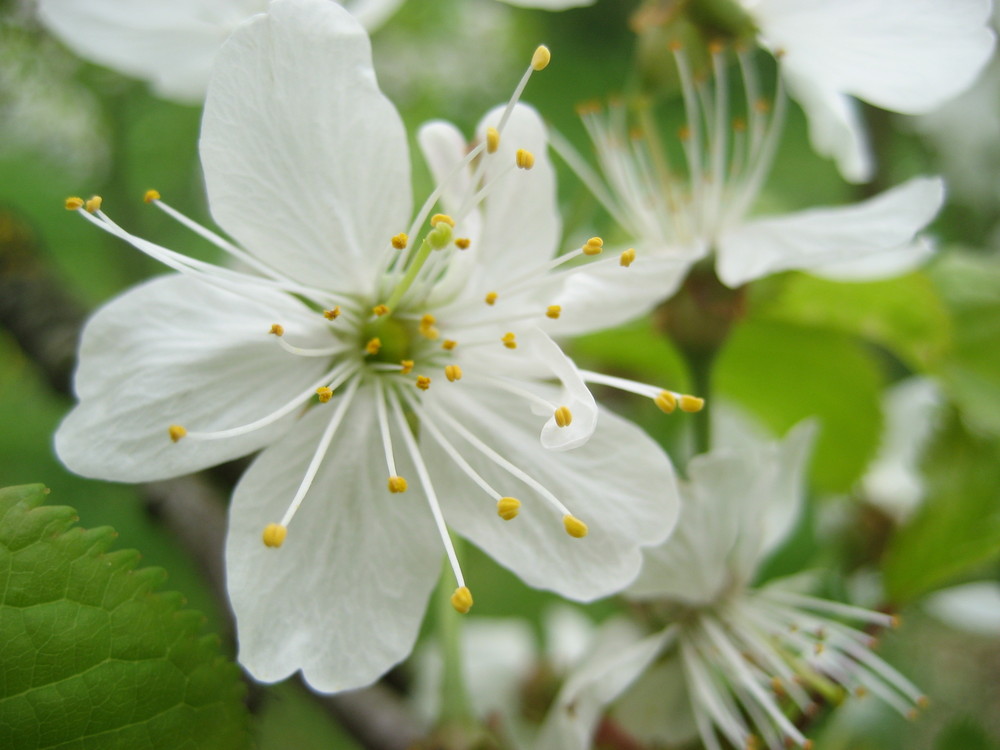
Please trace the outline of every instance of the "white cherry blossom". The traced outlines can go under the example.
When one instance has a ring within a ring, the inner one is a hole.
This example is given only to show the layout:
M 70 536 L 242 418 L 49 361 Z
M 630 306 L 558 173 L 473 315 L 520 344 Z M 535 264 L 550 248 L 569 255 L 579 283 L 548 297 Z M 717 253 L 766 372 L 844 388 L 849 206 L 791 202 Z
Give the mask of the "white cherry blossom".
M 550 54 L 540 46 L 509 104 L 485 115 L 475 144 L 441 143 L 431 162 L 454 165 L 416 212 L 412 212 L 408 147 L 402 120 L 376 84 L 366 32 L 345 10 L 325 0 L 274 0 L 268 12 L 238 27 L 219 55 L 206 103 L 200 148 L 212 214 L 235 243 L 186 218 L 150 190 L 145 199 L 240 261 L 245 272 L 198 261 L 127 232 L 104 211 L 99 198 L 68 200 L 67 207 L 177 272 L 147 282 L 103 306 L 86 325 L 75 383 L 79 403 L 57 430 L 56 451 L 69 468 L 88 476 L 123 481 L 146 481 L 184 474 L 263 449 L 239 482 L 233 498 L 226 552 L 229 595 L 238 621 L 240 660 L 257 679 L 274 682 L 300 669 L 315 688 L 331 692 L 370 683 L 410 651 L 445 552 L 455 580 L 454 607 L 464 613 L 473 605 L 449 531 L 465 536 L 531 584 L 583 601 L 611 594 L 636 577 L 642 546 L 663 541 L 677 517 L 677 495 L 670 460 L 641 429 L 597 407 L 580 372 L 542 328 L 556 329 L 569 315 L 549 302 L 576 270 L 566 259 L 620 265 L 583 249 L 555 259 L 560 227 L 543 125 L 534 110 L 515 103 L 533 71 L 545 68 Z M 662 408 L 698 409 L 698 399 L 655 389 L 648 395 Z M 424 141 L 458 133 L 439 122 L 425 129 Z M 451 213 L 431 215 L 439 203 Z

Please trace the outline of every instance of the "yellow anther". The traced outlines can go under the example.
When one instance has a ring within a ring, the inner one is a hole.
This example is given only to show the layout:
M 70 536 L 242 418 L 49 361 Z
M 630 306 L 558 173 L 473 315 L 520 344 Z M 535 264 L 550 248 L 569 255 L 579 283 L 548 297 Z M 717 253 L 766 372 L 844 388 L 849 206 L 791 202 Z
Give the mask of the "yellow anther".
M 678 39 L 674 39 L 669 42 L 668 47 L 670 51 L 674 52 L 678 52 L 683 50 L 683 43 Z
M 855 696 L 859 698 L 865 698 L 868 694 L 868 689 L 863 685 L 857 687 L 854 692 Z
M 85 203 L 83 199 L 79 197 L 73 196 L 66 199 L 64 203 L 66 210 L 74 211 L 79 209 L 83 207 Z
M 734 118 L 731 124 L 732 129 L 736 132 L 741 133 L 746 131 L 747 127 L 746 120 L 742 118 Z
M 802 746 L 802 750 L 814 750 L 814 742 L 810 739 L 806 739 Z
M 276 336 L 280 337 L 284 335 L 284 329 L 282 325 L 276 323 L 272 324 L 269 330 L 269 334 L 272 334 Z
M 463 586 L 456 589 L 450 599 L 452 606 L 461 614 L 467 614 L 473 605 L 473 599 L 469 587 Z
M 894 629 L 898 629 L 901 625 L 902 621 L 900 615 L 892 615 L 890 625 Z
M 659 409 L 665 413 L 668 414 L 672 413 L 677 408 L 677 398 L 673 393 L 663 390 L 655 397 L 654 402 Z
M 457 341 L 449 339 L 447 339 L 442 342 L 442 349 L 450 351 L 454 350 L 457 345 Z
M 86 210 L 90 213 L 95 213 L 101 209 L 103 200 L 101 196 L 95 195 L 86 201 L 85 206 Z
M 590 237 L 582 247 L 582 251 L 585 255 L 592 256 L 600 254 L 603 250 L 604 241 L 599 237 Z
M 414 360 L 402 360 L 401 363 L 402 368 L 401 371 L 402 374 L 409 374 L 413 370 L 414 366 Z
M 445 366 L 445 374 L 450 383 L 461 379 L 463 374 L 460 366 L 453 364 Z
M 419 333 L 426 338 L 430 340 L 435 340 L 440 337 L 440 331 L 436 327 L 421 325 L 419 329 Z
M 161 198 L 160 193 L 154 189 L 150 189 L 145 192 L 143 199 L 145 203 L 150 203 Z
M 679 404 L 682 411 L 690 413 L 701 411 L 703 409 L 705 402 L 703 398 L 701 398 L 689 395 L 682 395 Z
M 551 51 L 544 45 L 539 45 L 534 52 L 531 61 L 531 67 L 536 71 L 541 71 L 548 65 L 551 59 Z
M 554 410 L 554 418 L 557 425 L 562 428 L 569 426 L 572 422 L 572 414 L 569 408 L 565 406 L 561 406 Z
M 677 133 L 679 140 L 684 141 L 688 141 L 691 136 L 691 128 L 687 126 L 683 126 L 678 129 Z
M 263 543 L 270 548 L 277 548 L 281 547 L 287 536 L 287 527 L 275 523 L 271 523 L 266 526 L 262 534 Z
M 435 228 L 439 223 L 443 222 L 452 227 L 456 226 L 453 218 L 446 214 L 439 214 L 441 213 L 432 215 L 430 221 L 430 225 Z
M 629 267 L 635 260 L 636 256 L 636 252 L 633 248 L 629 248 L 621 253 L 620 260 L 620 265 L 623 267 Z
M 754 108 L 758 113 L 765 114 L 769 112 L 771 108 L 771 103 L 767 99 L 761 98 L 754 103 Z
M 398 250 L 401 250 L 406 248 L 408 244 L 408 235 L 405 233 L 399 233 L 391 238 L 391 243 L 394 248 Z
M 503 520 L 507 521 L 511 520 L 517 516 L 521 505 L 520 501 L 512 497 L 502 497 L 497 503 L 497 513 Z
M 431 380 L 428 376 L 419 375 L 416 379 L 416 387 L 424 391 L 428 390 L 431 384 Z
M 168 427 L 168 433 L 171 440 L 176 443 L 187 435 L 187 430 L 181 425 L 174 424 Z
M 381 340 L 377 337 L 374 337 L 367 342 L 365 346 L 366 352 L 370 355 L 376 355 L 381 348 L 382 344 Z
M 912 708 L 907 712 L 906 717 L 908 720 L 915 721 L 919 716 L 919 712 L 916 708 Z
M 771 680 L 771 687 L 774 693 L 780 696 L 785 693 L 785 689 L 783 684 L 780 678 L 774 675 Z
M 392 476 L 388 478 L 388 490 L 392 493 L 396 494 L 406 492 L 408 485 L 406 479 L 400 476 Z
M 420 327 L 428 327 L 432 326 L 436 324 L 436 317 L 432 314 L 428 313 L 423 315 L 420 322 Z
M 506 332 L 501 339 L 504 346 L 509 349 L 517 349 L 516 335 L 512 332 Z
M 924 709 L 928 708 L 930 704 L 930 700 L 927 695 L 922 695 L 917 698 L 916 704 L 919 708 Z
M 559 319 L 561 312 L 561 306 L 557 305 L 549 305 L 546 310 L 546 316 L 551 319 Z
M 333 320 L 340 316 L 341 312 L 339 306 L 334 306 L 333 308 L 329 309 L 323 311 L 323 316 L 329 320 Z
M 515 156 L 515 162 L 517 167 L 525 170 L 529 170 L 533 167 L 535 160 L 534 155 L 529 151 L 525 149 L 517 149 Z
M 484 300 L 487 305 L 494 305 L 498 297 L 498 293 L 490 291 L 486 294 Z
M 372 311 L 375 316 L 380 317 L 385 315 L 390 312 L 389 308 L 385 304 L 381 304 L 374 306 Z
M 500 133 L 496 128 L 488 127 L 486 133 L 486 147 L 488 153 L 494 153 L 498 150 L 500 141 Z
M 328 403 L 332 399 L 333 391 L 330 387 L 323 387 L 317 388 L 316 393 L 320 402 L 323 403 Z
M 821 642 L 817 642 L 814 646 L 814 653 L 817 655 L 821 655 L 825 650 L 825 644 Z
M 471 244 L 471 240 L 468 238 L 456 238 L 454 242 L 457 248 L 461 250 L 465 250 L 469 248 Z
M 566 532 L 571 536 L 575 538 L 584 538 L 588 533 L 588 526 L 582 521 L 571 515 L 564 515 L 563 522 Z

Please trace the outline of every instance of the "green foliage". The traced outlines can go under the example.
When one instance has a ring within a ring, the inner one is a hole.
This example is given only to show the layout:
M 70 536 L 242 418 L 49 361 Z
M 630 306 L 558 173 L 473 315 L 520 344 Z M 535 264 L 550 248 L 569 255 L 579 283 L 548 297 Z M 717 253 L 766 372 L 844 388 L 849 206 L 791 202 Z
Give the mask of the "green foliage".
M 868 352 L 848 335 L 785 322 L 758 319 L 750 320 L 736 328 L 720 353 L 716 365 L 713 393 L 732 399 L 750 411 L 778 434 L 783 434 L 801 420 L 815 415 L 820 422 L 821 429 L 810 475 L 821 492 L 843 492 L 849 490 L 873 456 L 881 436 L 882 422 L 879 399 L 882 379 L 878 366 Z
M 136 568 L 140 553 L 130 550 L 108 551 L 117 534 L 108 527 L 87 530 L 74 526 L 77 514 L 71 507 L 42 505 L 47 491 L 40 484 L 0 489 L 0 653 L 0 746 L 8 750 L 167 750 L 235 750 L 250 746 L 239 669 L 220 654 L 216 637 L 198 635 L 203 619 L 199 613 L 183 609 L 183 598 L 175 592 L 156 592 L 167 576 L 161 568 Z
M 981 564 L 1000 553 L 1000 497 L 995 490 L 1000 482 L 1000 447 L 995 440 L 978 438 L 966 432 L 954 419 L 940 437 L 926 463 L 929 487 L 929 494 L 920 514 L 892 540 L 884 564 L 884 580 L 888 597 L 898 603 L 903 603 L 947 583 L 970 568 Z

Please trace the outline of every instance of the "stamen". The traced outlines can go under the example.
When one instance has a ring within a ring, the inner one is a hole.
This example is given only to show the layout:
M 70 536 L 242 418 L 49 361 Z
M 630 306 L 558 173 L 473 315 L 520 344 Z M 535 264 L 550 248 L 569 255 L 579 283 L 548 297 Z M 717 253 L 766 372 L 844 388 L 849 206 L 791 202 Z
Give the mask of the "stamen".
M 401 360 L 401 374 L 405 375 L 410 373 L 413 369 L 415 364 L 413 360 Z
M 398 250 L 402 250 L 406 248 L 408 244 L 408 234 L 401 232 L 391 238 L 392 247 Z
M 583 254 L 590 256 L 599 255 L 603 250 L 603 240 L 599 237 L 592 237 L 581 247 Z
M 504 521 L 510 521 L 518 515 L 521 505 L 520 501 L 512 497 L 504 497 L 497 501 L 497 513 Z
M 512 332 L 506 332 L 501 338 L 503 345 L 507 348 L 512 350 L 517 348 L 516 335 Z
M 554 410 L 554 418 L 558 427 L 564 428 L 570 425 L 572 421 L 572 414 L 569 408 L 565 406 L 561 406 Z
M 263 531 L 262 536 L 263 543 L 270 548 L 277 548 L 281 547 L 287 535 L 288 530 L 286 526 L 278 524 L 272 523 L 267 525 Z
M 700 411 L 703 409 L 705 402 L 703 398 L 693 396 L 685 394 L 681 396 L 679 403 L 681 410 L 688 413 L 695 413 Z
M 168 427 L 168 433 L 172 442 L 176 443 L 187 435 L 187 430 L 181 425 L 174 424 Z
M 66 209 L 70 211 L 75 211 L 80 209 L 84 207 L 85 203 L 83 199 L 79 197 L 74 196 L 66 199 L 64 204 Z
M 500 134 L 496 128 L 488 127 L 486 133 L 486 149 L 489 154 L 495 153 L 498 150 L 500 141 Z
M 454 350 L 457 345 L 457 341 L 451 339 L 447 339 L 442 342 L 442 349 L 447 350 L 445 351 L 450 351 Z
M 271 334 L 280 337 L 284 335 L 284 327 L 276 323 L 271 325 L 269 332 Z
M 531 152 L 525 149 L 518 149 L 515 154 L 515 163 L 518 168 L 525 170 L 529 170 L 534 166 L 535 158 Z
M 549 305 L 546 310 L 546 316 L 551 319 L 559 319 L 561 312 L 561 306 L 557 305 Z
M 408 484 L 405 478 L 397 475 L 393 476 L 390 476 L 387 483 L 388 489 L 391 493 L 402 493 L 406 491 L 408 487 Z
M 445 367 L 445 373 L 449 382 L 454 382 L 462 378 L 462 371 L 459 365 L 451 364 Z
M 467 614 L 473 605 L 473 600 L 470 589 L 466 586 L 462 586 L 457 588 L 450 598 L 451 603 L 455 610 L 462 614 Z
M 427 391 L 429 388 L 431 383 L 431 379 L 427 376 L 419 375 L 416 379 L 415 384 L 417 388 L 423 391 Z
M 341 310 L 339 306 L 334 306 L 333 308 L 324 310 L 322 315 L 328 320 L 334 320 L 341 315 Z
M 383 381 L 377 377 L 375 385 L 376 416 L 380 431 L 387 468 L 390 475 L 388 482 L 388 488 L 391 493 L 401 493 L 406 491 L 407 483 L 405 479 L 398 475 L 395 464 L 390 431 L 386 411 L 386 406 Z
M 535 71 L 541 71 L 548 65 L 551 59 L 551 51 L 544 45 L 539 45 L 534 52 L 532 57 L 531 66 Z
M 92 214 L 97 213 L 101 208 L 103 200 L 101 196 L 95 195 L 86 201 L 85 206 L 86 211 Z
M 494 305 L 498 297 L 498 292 L 492 291 L 487 293 L 484 300 L 486 304 L 491 306 Z
M 667 414 L 671 414 L 676 409 L 677 403 L 677 399 L 675 395 L 668 391 L 663 391 L 654 398 L 654 402 L 660 410 Z
M 441 213 L 433 215 L 430 220 L 430 224 L 434 229 L 442 222 L 447 224 L 454 229 L 455 225 L 455 221 L 451 216 Z
M 587 525 L 579 519 L 568 514 L 563 517 L 563 523 L 566 531 L 571 537 L 580 538 L 587 536 L 589 530 Z
M 328 403 L 332 398 L 334 392 L 331 388 L 324 386 L 316 389 L 316 394 L 320 403 Z
M 365 350 L 368 355 L 376 355 L 380 351 L 382 344 L 381 340 L 377 337 L 374 337 L 367 342 L 365 346 Z
M 144 202 L 148 204 L 161 199 L 161 195 L 158 190 L 152 189 L 148 189 L 145 193 L 143 198 Z
M 454 243 L 459 250 L 465 250 L 469 248 L 471 244 L 471 238 L 456 238 Z
M 620 265 L 627 268 L 635 261 L 636 255 L 634 248 L 629 248 L 621 253 L 620 260 Z
M 373 307 L 372 312 L 376 317 L 381 317 L 389 313 L 390 309 L 384 304 L 380 304 Z

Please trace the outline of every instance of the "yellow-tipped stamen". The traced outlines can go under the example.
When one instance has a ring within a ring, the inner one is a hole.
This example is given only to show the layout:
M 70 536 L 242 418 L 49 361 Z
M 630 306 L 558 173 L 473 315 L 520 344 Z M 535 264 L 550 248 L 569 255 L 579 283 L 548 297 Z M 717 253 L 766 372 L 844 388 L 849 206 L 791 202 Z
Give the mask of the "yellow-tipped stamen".
M 542 70 L 547 67 L 551 59 L 551 51 L 544 45 L 539 45 L 534 52 L 531 61 L 531 66 L 536 72 Z
M 187 435 L 187 430 L 181 425 L 174 424 L 168 427 L 168 434 L 171 440 L 176 443 Z
M 410 373 L 413 369 L 415 364 L 413 360 L 401 360 L 401 374 L 405 375 Z
M 442 349 L 447 350 L 445 351 L 450 351 L 454 350 L 457 345 L 457 341 L 451 339 L 447 339 L 442 342 Z
M 486 304 L 491 306 L 494 305 L 498 297 L 497 292 L 490 291 L 486 294 L 484 300 Z
M 420 375 L 416 377 L 415 386 L 421 390 L 425 391 L 429 389 L 431 383 L 431 379 L 426 376 Z
M 703 398 L 693 396 L 685 394 L 681 396 L 679 404 L 682 411 L 690 413 L 694 413 L 703 410 L 705 402 Z
M 263 531 L 262 536 L 263 543 L 270 548 L 277 548 L 281 547 L 287 536 L 288 528 L 282 524 L 272 523 L 267 525 Z
M 603 250 L 603 240 L 599 237 L 590 237 L 582 247 L 582 251 L 585 255 L 592 256 L 599 255 Z
M 506 348 L 511 349 L 517 349 L 516 335 L 512 332 L 506 332 L 501 339 L 501 341 Z
M 269 330 L 269 334 L 271 334 L 280 337 L 284 335 L 284 329 L 282 325 L 276 323 L 272 324 Z
M 497 503 L 497 515 L 507 522 L 518 516 L 521 505 L 520 501 L 512 497 L 502 497 Z
M 341 312 L 339 305 L 332 308 L 323 311 L 323 317 L 329 320 L 334 320 L 340 316 Z
M 455 225 L 455 221 L 450 215 L 439 213 L 433 215 L 430 220 L 430 225 L 433 227 L 437 227 L 439 223 L 444 222 L 454 229 Z
M 426 338 L 432 340 L 436 340 L 440 335 L 440 331 L 435 327 L 436 319 L 434 315 L 429 313 L 422 316 L 419 326 L 419 333 Z
M 466 250 L 470 247 L 471 243 L 471 239 L 462 237 L 463 238 L 456 238 L 454 243 L 459 250 Z
M 389 492 L 397 494 L 405 492 L 408 488 L 408 484 L 406 479 L 400 476 L 392 476 L 388 478 L 387 484 Z
M 551 319 L 559 319 L 561 312 L 561 306 L 557 305 L 549 305 L 546 310 L 546 316 Z
M 332 399 L 333 391 L 331 388 L 324 386 L 316 389 L 316 394 L 318 398 L 321 403 L 328 403 Z
M 146 204 L 151 203 L 161 198 L 161 194 L 156 189 L 150 189 L 145 192 L 143 199 Z
M 392 247 L 398 250 L 406 249 L 409 239 L 407 233 L 401 232 L 391 238 L 391 243 Z
M 486 133 L 486 149 L 488 153 L 494 153 L 498 150 L 500 141 L 500 133 L 495 127 L 488 127 Z
M 677 406 L 677 399 L 675 395 L 669 391 L 663 390 L 654 399 L 655 405 L 662 411 L 667 414 L 674 412 Z
M 454 382 L 461 379 L 463 374 L 460 366 L 453 364 L 445 366 L 445 373 L 449 382 Z
M 420 327 L 430 327 L 435 325 L 437 321 L 435 316 L 431 313 L 427 313 L 422 316 L 420 323 Z
M 467 614 L 473 605 L 473 598 L 470 590 L 467 586 L 462 586 L 457 588 L 450 598 L 451 603 L 455 610 L 461 614 Z
M 571 537 L 580 538 L 587 536 L 589 530 L 587 525 L 582 521 L 574 516 L 566 514 L 563 518 L 563 523 L 566 531 Z
M 365 351 L 370 355 L 376 355 L 380 351 L 382 344 L 381 340 L 377 337 L 374 337 L 367 342 L 365 346 Z
M 627 268 L 635 261 L 636 255 L 634 248 L 629 248 L 621 253 L 620 260 L 620 265 Z
M 389 308 L 385 304 L 380 304 L 373 307 L 372 311 L 375 316 L 378 317 L 384 316 L 390 312 Z
M 561 428 L 569 426 L 572 422 L 572 414 L 569 408 L 565 406 L 561 406 L 554 410 L 554 418 L 557 425 Z
M 88 212 L 92 214 L 98 212 L 101 208 L 103 200 L 101 196 L 95 195 L 86 201 L 85 207 Z
M 84 207 L 85 202 L 82 198 L 75 196 L 66 198 L 64 205 L 67 210 L 74 211 Z
M 517 167 L 524 170 L 529 170 L 534 166 L 535 158 L 531 152 L 525 149 L 518 149 L 515 154 L 515 162 Z

